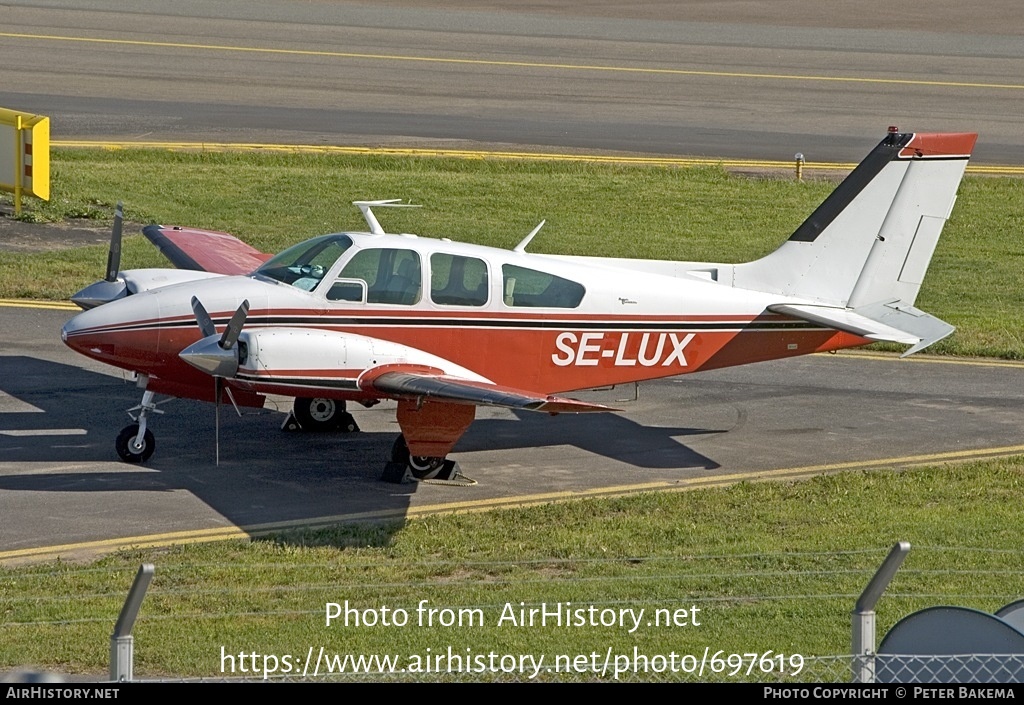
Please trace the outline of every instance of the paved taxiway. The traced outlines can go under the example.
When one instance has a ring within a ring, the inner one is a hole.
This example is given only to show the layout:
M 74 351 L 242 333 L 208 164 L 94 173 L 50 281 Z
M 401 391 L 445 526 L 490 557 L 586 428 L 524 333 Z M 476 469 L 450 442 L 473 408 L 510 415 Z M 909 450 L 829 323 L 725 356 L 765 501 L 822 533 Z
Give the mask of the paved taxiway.
M 0 306 L 0 329 L 9 332 L 0 361 L 0 560 L 29 559 L 113 549 L 118 546 L 225 538 L 273 525 L 298 526 L 372 517 L 402 517 L 455 509 L 470 510 L 564 497 L 705 486 L 746 479 L 798 477 L 815 473 L 862 468 L 884 468 L 1024 452 L 1024 364 L 854 355 L 821 355 L 685 376 L 641 385 L 639 399 L 631 402 L 632 386 L 585 394 L 622 408 L 622 413 L 602 415 L 543 415 L 484 409 L 453 454 L 477 486 L 393 485 L 377 480 L 397 431 L 392 403 L 355 413 L 363 432 L 349 436 L 280 432 L 284 414 L 271 411 L 238 419 L 229 409 L 223 416 L 221 466 L 214 466 L 213 406 L 174 399 L 153 423 L 158 450 L 146 467 L 117 462 L 112 439 L 128 420 L 124 410 L 138 403 L 141 393 L 110 370 L 77 356 L 59 342 L 59 328 L 72 311 Z
M 527 4 L 487 0 L 297 3 L 280 0 L 158 1 L 39 0 L 0 6 L 0 105 L 53 116 L 53 137 L 224 142 L 445 146 L 504 145 L 703 156 L 791 160 L 799 150 L 811 161 L 858 161 L 892 123 L 908 131 L 979 131 L 975 163 L 1023 164 L 1024 143 L 1018 115 L 1024 88 L 1024 38 L 1018 35 L 1024 14 L 1017 0 L 909 0 L 896 4 L 875 0 L 844 4 L 805 0 L 734 3 L 652 0 L 642 2 L 541 0 Z

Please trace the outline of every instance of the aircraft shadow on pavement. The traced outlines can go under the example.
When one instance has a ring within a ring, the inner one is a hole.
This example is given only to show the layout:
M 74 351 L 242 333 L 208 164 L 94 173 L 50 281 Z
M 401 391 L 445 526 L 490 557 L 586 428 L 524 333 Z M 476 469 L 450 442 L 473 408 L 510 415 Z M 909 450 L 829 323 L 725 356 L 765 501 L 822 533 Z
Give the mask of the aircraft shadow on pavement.
M 72 366 L 26 357 L 0 357 L 0 390 L 13 399 L 0 397 L 0 492 L 24 493 L 45 492 L 188 492 L 232 523 L 242 527 L 281 521 L 296 522 L 357 513 L 406 512 L 419 485 L 383 483 L 379 478 L 396 432 L 374 432 L 317 434 L 281 432 L 282 414 L 266 410 L 238 417 L 229 404 L 221 407 L 220 466 L 214 464 L 214 408 L 211 404 L 174 399 L 160 406 L 166 413 L 151 418 L 157 452 L 144 466 L 124 464 L 117 459 L 112 442 L 120 429 L 132 421 L 124 411 L 138 403 L 142 393 L 132 384 Z M 455 449 L 454 459 L 463 453 L 570 446 L 640 468 L 718 468 L 717 464 L 677 441 L 676 436 L 718 432 L 687 428 L 646 427 L 617 414 L 561 414 L 556 417 L 521 411 L 515 418 L 479 418 Z M 486 484 L 472 463 L 465 470 Z M 34 501 L 31 496 L 20 495 L 3 501 Z M 131 512 L 131 501 L 126 499 L 122 511 Z M 39 464 L 54 463 L 55 467 L 39 469 Z M 61 472 L 60 464 L 73 466 Z
M 72 366 L 24 357 L 1 357 L 3 369 L 9 372 L 0 382 L 0 390 L 24 404 L 12 411 L 0 408 L 0 462 L 118 462 L 112 443 L 119 430 L 132 421 L 124 411 L 137 404 L 142 394 L 133 384 Z M 515 410 L 513 418 L 478 418 L 453 452 L 453 458 L 462 452 L 525 449 L 567 445 L 611 459 L 647 468 L 719 468 L 718 464 L 674 439 L 679 436 L 719 433 L 723 431 L 685 427 L 646 426 L 620 414 L 542 414 Z M 221 409 L 221 466 L 254 470 L 266 465 L 283 478 L 294 481 L 311 472 L 369 469 L 366 478 L 376 480 L 396 434 L 390 433 L 324 434 L 280 433 L 283 416 L 270 410 L 244 411 L 241 419 L 227 403 Z M 124 466 L 135 469 L 188 472 L 215 466 L 215 412 L 212 404 L 186 400 L 157 398 L 163 412 L 150 419 L 158 450 L 144 466 Z M 23 433 L 44 432 L 51 435 L 8 435 Z
M 513 450 L 519 448 L 570 446 L 642 469 L 692 468 L 717 469 L 719 464 L 678 441 L 675 437 L 720 433 L 724 431 L 677 427 L 645 426 L 621 414 L 601 413 L 550 415 L 514 410 L 515 419 L 483 418 L 477 419 L 455 449 L 455 454 L 462 451 Z
M 282 414 L 264 411 L 239 418 L 228 404 L 221 409 L 221 464 L 215 465 L 214 405 L 174 399 L 159 407 L 166 412 L 151 419 L 156 438 L 156 454 L 144 465 L 124 464 L 116 456 L 113 441 L 119 430 L 132 421 L 124 411 L 138 403 L 142 393 L 134 385 L 71 366 L 27 357 L 0 357 L 0 367 L 5 371 L 0 390 L 14 399 L 0 398 L 0 492 L 188 492 L 238 526 L 319 518 L 357 512 L 406 511 L 417 484 L 384 484 L 378 479 L 395 434 L 361 433 L 349 437 L 281 432 Z M 132 512 L 130 499 L 118 511 Z M 31 501 L 31 496 L 0 501 Z M 50 463 L 54 468 L 38 467 Z

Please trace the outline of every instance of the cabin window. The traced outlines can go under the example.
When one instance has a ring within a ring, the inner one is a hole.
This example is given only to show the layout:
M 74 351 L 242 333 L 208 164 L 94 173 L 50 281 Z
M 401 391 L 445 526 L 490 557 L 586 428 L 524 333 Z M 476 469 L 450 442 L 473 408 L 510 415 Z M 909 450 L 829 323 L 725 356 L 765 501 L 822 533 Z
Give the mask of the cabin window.
M 487 266 L 483 260 L 477 258 L 453 255 L 445 253 L 436 253 L 430 256 L 431 272 L 431 300 L 436 304 L 448 306 L 486 306 L 489 296 L 489 282 Z
M 575 308 L 579 306 L 585 293 L 585 288 L 580 284 L 567 279 L 539 271 L 512 265 L 502 265 L 503 281 L 503 299 L 506 306 L 515 307 L 532 307 Z
M 338 259 L 352 244 L 350 237 L 340 234 L 331 234 L 305 241 L 285 250 L 272 258 L 253 273 L 259 275 L 307 290 L 312 290 Z
M 326 295 L 327 299 L 333 301 L 348 301 L 352 302 L 365 303 L 366 297 L 367 286 L 365 281 L 358 279 L 344 279 L 338 278 L 332 285 Z
M 361 250 L 356 253 L 340 273 L 339 278 L 363 280 L 366 284 L 366 303 L 379 303 L 409 305 L 417 303 L 421 297 L 421 268 L 419 254 L 410 250 L 387 248 Z

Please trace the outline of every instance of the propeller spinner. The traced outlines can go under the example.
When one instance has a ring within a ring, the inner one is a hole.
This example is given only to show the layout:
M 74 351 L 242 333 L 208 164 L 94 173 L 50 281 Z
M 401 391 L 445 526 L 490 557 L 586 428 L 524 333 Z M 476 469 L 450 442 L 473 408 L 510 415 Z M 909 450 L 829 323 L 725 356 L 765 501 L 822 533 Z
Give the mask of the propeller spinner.
M 192 366 L 215 377 L 233 377 L 237 373 L 239 364 L 239 352 L 237 342 L 249 310 L 249 300 L 244 300 L 229 321 L 222 334 L 218 337 L 211 317 L 197 298 L 193 296 L 191 303 L 198 325 L 204 337 L 180 352 L 179 357 Z
M 70 300 L 84 310 L 90 309 L 112 301 L 126 297 L 129 293 L 126 282 L 118 278 L 121 256 L 121 246 L 123 222 L 123 206 L 119 201 L 116 206 L 112 230 L 105 276 L 103 280 L 94 283 L 86 287 L 72 296 Z

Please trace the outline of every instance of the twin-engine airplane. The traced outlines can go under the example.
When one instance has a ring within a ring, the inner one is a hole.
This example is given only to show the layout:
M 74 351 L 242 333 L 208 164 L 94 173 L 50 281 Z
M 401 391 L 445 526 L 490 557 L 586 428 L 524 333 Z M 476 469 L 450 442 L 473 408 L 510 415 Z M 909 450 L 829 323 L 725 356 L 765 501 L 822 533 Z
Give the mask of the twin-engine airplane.
M 776 252 L 742 265 L 532 254 L 525 250 L 540 226 L 511 251 L 384 232 L 370 208 L 396 202 L 358 202 L 370 231 L 329 234 L 302 242 L 271 258 L 225 233 L 151 225 L 143 231 L 179 269 L 118 271 L 119 244 L 112 244 L 107 277 L 72 298 L 87 310 L 66 323 L 61 338 L 83 355 L 136 373 L 144 393 L 136 420 L 117 437 L 116 450 L 126 462 L 144 462 L 154 453 L 154 437 L 149 427 L 156 394 L 260 407 L 268 393 L 296 397 L 295 416 L 305 428 L 351 422 L 344 402 L 374 403 L 395 398 L 400 432 L 384 477 L 445 478 L 458 470 L 447 457 L 482 405 L 553 413 L 607 411 L 607 407 L 560 396 L 566 392 L 889 341 L 909 345 L 908 356 L 951 334 L 955 328 L 913 306 L 975 142 L 976 134 L 914 134 L 893 129 Z

